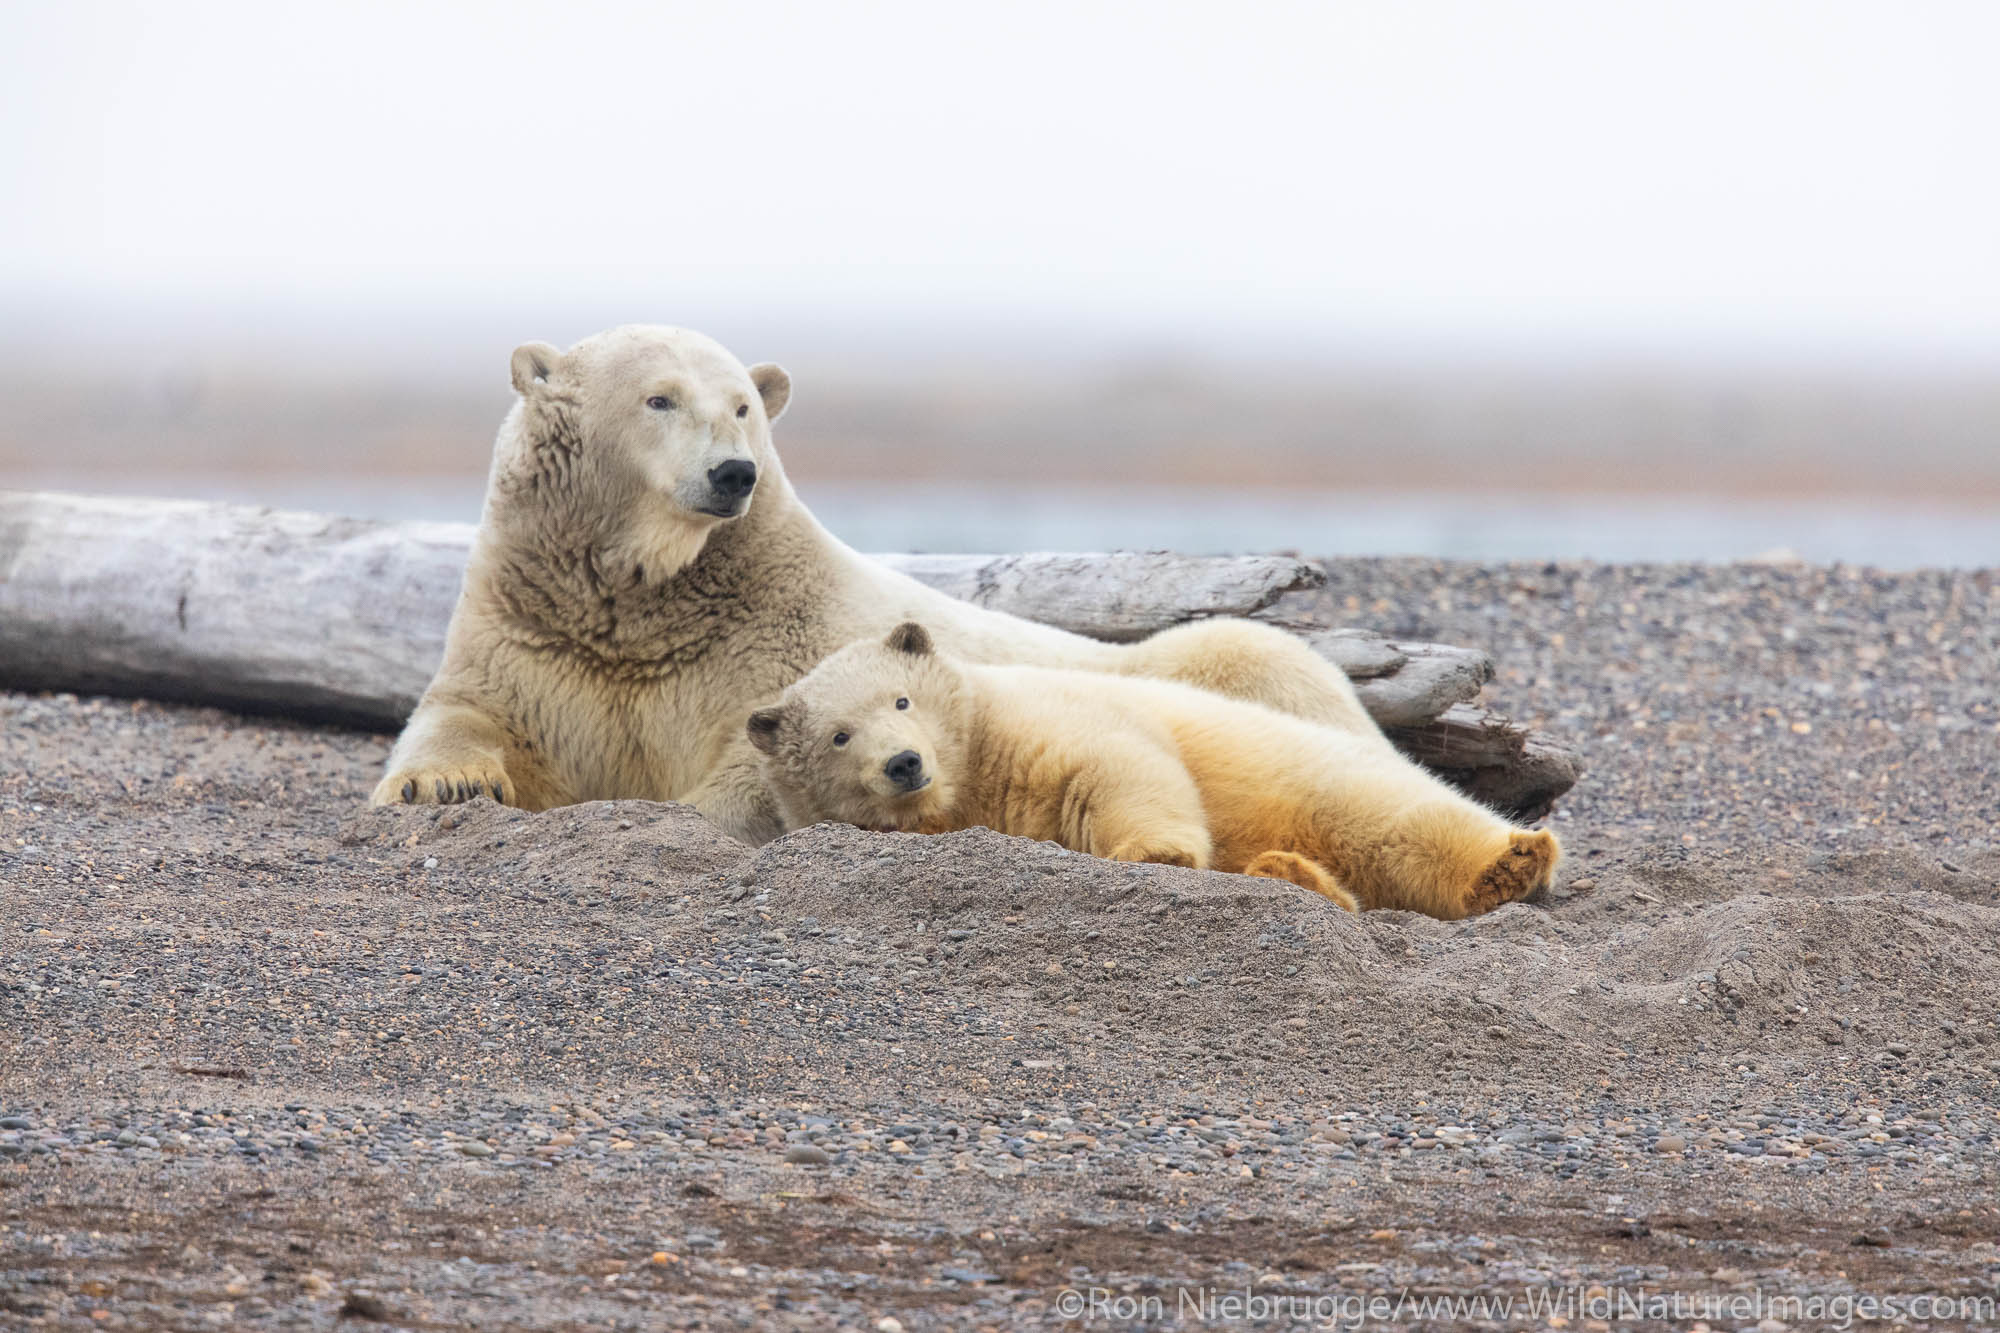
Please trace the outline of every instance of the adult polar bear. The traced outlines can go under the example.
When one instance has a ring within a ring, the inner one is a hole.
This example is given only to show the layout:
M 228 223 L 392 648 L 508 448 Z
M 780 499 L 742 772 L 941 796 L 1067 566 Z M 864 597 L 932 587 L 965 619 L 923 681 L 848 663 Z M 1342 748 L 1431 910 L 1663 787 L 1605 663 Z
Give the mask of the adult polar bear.
M 745 719 L 839 647 L 915 619 L 930 626 L 941 647 L 970 662 L 1068 667 L 1176 679 L 1380 738 L 1344 674 L 1283 631 L 1241 620 L 1198 621 L 1129 645 L 1106 644 L 955 600 L 863 558 L 823 530 L 789 487 L 769 434 L 791 395 L 789 377 L 775 364 L 746 367 L 713 340 L 687 329 L 628 325 L 586 339 L 566 351 L 532 342 L 514 352 L 510 375 L 520 397 L 497 436 L 484 510 L 440 667 L 394 748 L 373 803 L 451 803 L 483 794 L 530 810 L 612 797 L 687 801 L 730 834 L 756 845 L 787 831 L 745 735 Z

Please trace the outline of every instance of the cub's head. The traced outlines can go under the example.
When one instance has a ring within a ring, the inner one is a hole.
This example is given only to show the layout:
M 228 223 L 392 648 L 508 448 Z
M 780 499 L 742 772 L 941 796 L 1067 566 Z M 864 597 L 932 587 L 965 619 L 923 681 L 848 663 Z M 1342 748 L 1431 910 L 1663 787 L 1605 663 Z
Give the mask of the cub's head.
M 750 715 L 748 737 L 765 756 L 764 776 L 795 826 L 832 820 L 884 831 L 912 831 L 949 815 L 964 764 L 966 747 L 965 684 L 957 666 L 937 655 L 927 631 L 916 623 L 904 623 L 882 641 L 861 641 L 839 650 L 783 693 L 778 704 Z
M 510 378 L 523 401 L 509 424 L 516 438 L 513 458 L 501 460 L 511 484 L 530 487 L 547 503 L 565 504 L 621 526 L 620 538 L 642 564 L 671 566 L 653 573 L 672 573 L 695 556 L 714 527 L 742 517 L 779 471 L 769 429 L 788 403 L 791 381 L 774 363 L 747 368 L 715 341 L 691 330 L 632 324 L 594 335 L 561 352 L 548 343 L 526 343 L 513 353 Z

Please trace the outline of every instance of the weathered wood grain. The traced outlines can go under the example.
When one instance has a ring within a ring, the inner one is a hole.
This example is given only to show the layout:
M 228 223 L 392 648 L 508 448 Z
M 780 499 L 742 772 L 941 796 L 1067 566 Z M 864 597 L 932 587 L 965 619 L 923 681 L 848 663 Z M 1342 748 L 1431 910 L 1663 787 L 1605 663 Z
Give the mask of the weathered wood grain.
M 440 658 L 474 531 L 462 523 L 372 521 L 219 503 L 0 491 L 0 686 L 155 697 L 395 731 L 416 702 Z M 881 562 L 950 595 L 1101 639 L 1126 642 L 1192 619 L 1253 614 L 1325 578 L 1312 562 L 1281 556 L 1198 558 L 1159 553 L 881 556 Z M 1396 642 L 1360 630 L 1317 630 L 1304 635 L 1316 650 L 1348 671 L 1369 711 L 1408 752 L 1505 810 L 1540 811 L 1574 781 L 1582 766 L 1573 752 L 1528 733 L 1472 705 L 1494 668 L 1483 652 L 1443 645 Z
M 414 705 L 438 663 L 474 531 L 464 524 L 372 521 L 216 503 L 0 492 L 0 683 L 189 700 L 395 729 Z M 893 555 L 878 560 L 952 596 L 1103 639 L 1130 641 L 1189 619 L 1249 614 L 1325 577 L 1312 563 L 1288 557 L 1190 558 L 1160 552 L 1101 555 Z
M 1495 808 L 1529 822 L 1546 816 L 1556 799 L 1573 787 L 1583 772 L 1581 757 L 1571 748 L 1535 734 L 1482 707 L 1460 703 L 1420 726 L 1388 729 L 1391 739 L 1406 753 Z

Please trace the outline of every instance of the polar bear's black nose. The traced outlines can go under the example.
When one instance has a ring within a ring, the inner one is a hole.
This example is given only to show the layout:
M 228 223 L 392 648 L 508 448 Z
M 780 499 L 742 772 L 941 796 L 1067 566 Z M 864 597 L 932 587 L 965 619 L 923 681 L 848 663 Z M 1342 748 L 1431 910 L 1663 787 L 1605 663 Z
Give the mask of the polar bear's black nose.
M 754 463 L 745 459 L 731 459 L 711 469 L 708 474 L 708 480 L 719 498 L 732 502 L 750 493 L 756 484 L 757 470 Z
M 924 766 L 922 756 L 914 751 L 906 750 L 892 757 L 884 765 L 884 774 L 898 787 L 904 791 L 914 791 L 924 783 Z

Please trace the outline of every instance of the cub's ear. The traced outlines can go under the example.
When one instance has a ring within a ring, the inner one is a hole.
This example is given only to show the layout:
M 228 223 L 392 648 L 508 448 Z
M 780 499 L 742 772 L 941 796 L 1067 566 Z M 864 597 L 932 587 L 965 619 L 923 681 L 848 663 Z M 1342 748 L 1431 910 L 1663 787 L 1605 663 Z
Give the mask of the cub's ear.
M 791 382 L 786 371 L 774 363 L 761 363 L 750 368 L 749 374 L 761 397 L 767 419 L 774 422 L 781 416 L 789 401 L 791 390 Z
M 930 655 L 934 649 L 933 641 L 924 627 L 916 622 L 906 622 L 893 629 L 886 641 L 886 646 L 893 650 L 917 656 Z
M 561 359 L 562 354 L 557 348 L 545 342 L 536 341 L 523 344 L 514 351 L 511 358 L 510 371 L 513 386 L 521 396 L 528 397 L 538 383 L 547 379 Z
M 779 734 L 787 718 L 787 709 L 780 706 L 757 710 L 749 716 L 747 724 L 747 735 L 753 746 L 761 752 L 768 755 L 775 752 Z

